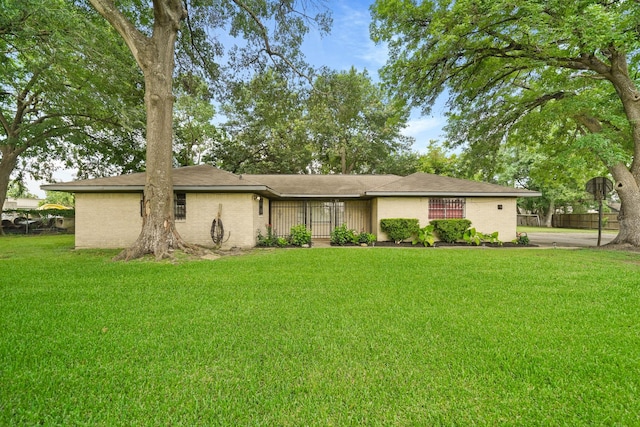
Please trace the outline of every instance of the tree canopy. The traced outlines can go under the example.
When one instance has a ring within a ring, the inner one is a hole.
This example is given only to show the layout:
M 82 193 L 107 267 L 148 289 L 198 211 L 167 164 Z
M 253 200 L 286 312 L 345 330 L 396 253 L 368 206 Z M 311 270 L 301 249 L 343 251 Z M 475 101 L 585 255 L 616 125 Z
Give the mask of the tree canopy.
M 530 0 L 516 2 L 509 0 L 438 0 L 418 2 L 407 0 L 377 0 L 373 6 L 372 36 L 376 41 L 389 43 L 390 59 L 383 71 L 384 79 L 395 93 L 428 111 L 440 94 L 446 93 L 457 122 L 450 130 L 449 138 L 474 150 L 497 154 L 498 148 L 529 114 L 543 112 L 541 125 L 548 128 L 572 126 L 576 143 L 589 150 L 606 166 L 616 181 L 615 187 L 622 201 L 623 211 L 620 216 L 621 230 L 615 242 L 640 245 L 640 93 L 637 85 L 640 9 L 639 2 L 584 0 L 570 2 Z
M 346 174 L 355 173 L 385 173 L 385 162 L 396 155 L 410 150 L 413 139 L 402 135 L 401 131 L 406 127 L 409 111 L 404 105 L 388 98 L 379 85 L 373 83 L 366 71 L 358 72 L 352 67 L 349 71 L 341 72 L 327 71 L 317 77 L 308 101 L 309 127 L 323 172 L 329 172 Z
M 221 124 L 225 134 L 208 160 L 223 169 L 236 173 L 308 173 L 313 161 L 313 150 L 310 143 L 305 114 L 306 87 L 294 84 L 274 69 L 270 68 L 258 74 L 250 82 L 239 82 L 231 85 L 230 94 L 222 105 L 222 111 L 227 119 Z
M 87 14 L 68 0 L 6 0 L 0 10 L 0 206 L 5 198 L 9 181 L 14 172 L 21 176 L 30 175 L 37 178 L 49 176 L 55 161 L 79 168 L 82 176 L 137 170 L 140 166 L 140 157 L 133 148 L 139 131 L 140 105 L 142 90 L 140 75 L 124 47 L 111 28 L 94 14 Z
M 221 109 L 227 119 L 220 124 L 223 134 L 206 160 L 224 169 L 238 173 L 410 173 L 414 171 L 417 157 L 410 150 L 412 139 L 402 135 L 401 131 L 406 125 L 409 111 L 402 105 L 388 100 L 379 84 L 374 83 L 366 72 L 359 73 L 353 69 L 347 72 L 325 70 L 313 79 L 313 84 L 292 82 L 270 67 L 264 72 L 257 74 L 251 81 L 232 84 Z

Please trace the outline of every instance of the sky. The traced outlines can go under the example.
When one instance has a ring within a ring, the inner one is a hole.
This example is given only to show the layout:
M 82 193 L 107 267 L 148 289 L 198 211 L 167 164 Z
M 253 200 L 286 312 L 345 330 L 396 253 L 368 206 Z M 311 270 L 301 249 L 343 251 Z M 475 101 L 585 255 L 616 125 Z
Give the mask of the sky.
M 321 37 L 317 31 L 312 30 L 307 34 L 302 49 L 308 62 L 317 67 L 325 66 L 335 70 L 348 70 L 353 66 L 359 71 L 367 70 L 374 81 L 379 81 L 379 70 L 387 61 L 387 50 L 385 46 L 377 45 L 369 38 L 369 26 L 371 22 L 371 15 L 369 9 L 373 0 L 328 0 L 327 7 L 331 10 L 333 17 L 333 25 L 330 34 Z M 403 133 L 415 139 L 413 150 L 419 152 L 424 152 L 430 140 L 442 140 L 442 129 L 446 122 L 444 115 L 445 111 L 444 106 L 440 103 L 433 106 L 431 115 L 423 116 L 418 108 L 412 111 L 408 125 Z M 75 179 L 75 171 L 62 169 L 54 172 L 53 177 L 55 181 L 69 181 Z M 45 193 L 38 187 L 46 182 L 27 180 L 28 191 L 44 199 Z

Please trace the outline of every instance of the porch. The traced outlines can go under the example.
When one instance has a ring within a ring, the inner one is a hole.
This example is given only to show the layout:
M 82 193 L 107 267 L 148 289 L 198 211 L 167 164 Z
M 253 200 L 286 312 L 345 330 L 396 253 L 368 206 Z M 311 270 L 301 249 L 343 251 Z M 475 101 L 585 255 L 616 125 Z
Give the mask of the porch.
M 287 236 L 294 225 L 303 224 L 312 232 L 312 238 L 319 239 L 329 239 L 334 228 L 345 223 L 348 228 L 361 232 L 371 233 L 371 202 L 367 200 L 300 200 L 294 201 L 271 201 L 269 214 L 270 222 L 276 234 L 283 237 Z

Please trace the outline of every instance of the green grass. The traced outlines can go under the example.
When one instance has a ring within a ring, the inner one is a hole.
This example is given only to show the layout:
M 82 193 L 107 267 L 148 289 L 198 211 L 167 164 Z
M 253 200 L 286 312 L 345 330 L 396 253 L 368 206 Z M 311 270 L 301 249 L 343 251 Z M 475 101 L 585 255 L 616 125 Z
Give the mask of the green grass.
M 208 261 L 183 261 L 177 264 L 140 261 L 119 264 L 109 260 L 117 251 L 73 251 L 72 236 L 0 238 L 0 425 L 283 425 L 640 425 L 640 255 L 599 250 L 474 249 L 466 250 L 376 248 L 337 248 L 257 251 L 245 256 Z

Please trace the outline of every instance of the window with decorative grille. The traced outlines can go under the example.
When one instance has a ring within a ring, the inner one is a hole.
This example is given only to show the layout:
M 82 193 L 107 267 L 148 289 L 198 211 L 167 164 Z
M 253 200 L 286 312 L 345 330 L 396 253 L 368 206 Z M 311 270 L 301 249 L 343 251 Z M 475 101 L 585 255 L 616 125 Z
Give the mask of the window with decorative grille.
M 174 193 L 174 218 L 177 219 L 182 220 L 186 219 L 186 193 Z M 145 195 L 141 194 L 140 207 L 140 216 L 143 217 L 144 207 L 144 196 Z
M 175 219 L 183 220 L 186 219 L 186 193 L 174 193 L 174 215 Z
M 461 219 L 465 217 L 465 199 L 463 198 L 450 199 L 440 198 L 433 198 L 429 200 L 429 219 Z

